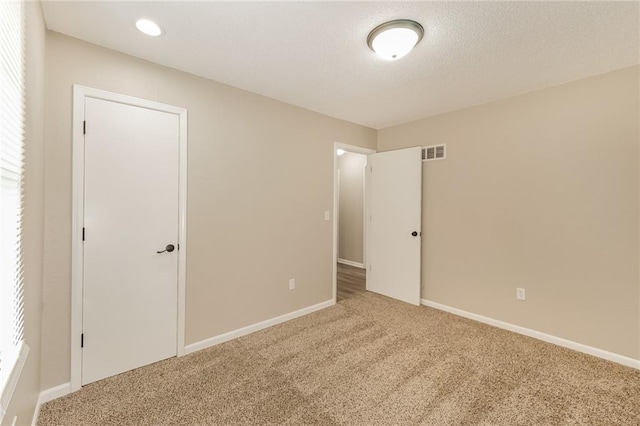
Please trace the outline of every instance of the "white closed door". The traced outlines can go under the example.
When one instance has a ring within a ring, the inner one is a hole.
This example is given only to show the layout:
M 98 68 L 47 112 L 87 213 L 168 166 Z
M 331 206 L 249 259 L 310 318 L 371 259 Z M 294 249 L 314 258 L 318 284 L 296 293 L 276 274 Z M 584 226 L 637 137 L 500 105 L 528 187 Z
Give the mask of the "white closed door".
M 82 385 L 177 355 L 177 325 L 179 177 L 179 117 L 174 114 L 88 97 L 85 103 L 85 155 L 83 311 Z M 169 245 L 173 245 L 175 250 L 160 252 Z
M 367 245 L 367 273 L 366 286 L 367 290 L 416 305 L 420 305 L 421 291 L 421 228 L 422 168 L 421 147 L 385 152 L 368 155 L 367 173 L 368 181 L 368 215 L 369 223 Z

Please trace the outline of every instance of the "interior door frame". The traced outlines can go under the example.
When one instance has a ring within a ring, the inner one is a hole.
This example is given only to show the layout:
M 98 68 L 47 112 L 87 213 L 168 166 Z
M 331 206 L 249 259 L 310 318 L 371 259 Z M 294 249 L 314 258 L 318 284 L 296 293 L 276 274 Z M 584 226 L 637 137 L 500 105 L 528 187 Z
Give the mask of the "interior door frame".
M 79 85 L 73 85 L 72 156 L 72 266 L 71 299 L 71 337 L 70 341 L 71 351 L 71 392 L 81 389 L 82 355 L 80 343 L 82 329 L 83 307 L 83 246 L 82 235 L 84 211 L 84 134 L 85 100 L 91 98 L 175 114 L 179 117 L 179 159 L 178 242 L 179 246 L 178 255 L 177 320 L 177 356 L 185 355 L 185 298 L 186 276 L 186 251 L 187 175 L 187 109 Z
M 339 198 L 338 159 L 337 150 L 342 149 L 347 152 L 367 155 L 376 153 L 376 150 L 361 147 L 338 142 L 334 142 L 333 151 L 334 164 L 333 171 L 333 261 L 333 302 L 336 303 L 337 299 L 337 273 L 338 251 L 338 225 L 339 213 L 338 208 Z M 367 241 L 367 223 L 366 219 L 367 205 L 367 197 L 366 178 L 362 185 L 365 185 L 363 209 L 363 262 L 366 271 L 367 259 L 366 249 Z

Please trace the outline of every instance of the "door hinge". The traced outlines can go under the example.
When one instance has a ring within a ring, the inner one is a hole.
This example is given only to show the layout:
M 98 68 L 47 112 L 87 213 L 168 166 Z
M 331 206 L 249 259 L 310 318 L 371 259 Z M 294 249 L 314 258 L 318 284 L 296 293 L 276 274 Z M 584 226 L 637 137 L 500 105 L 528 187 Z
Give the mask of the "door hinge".
M 82 332 L 81 337 L 81 348 L 85 347 L 84 346 L 84 335 Z
M 85 241 L 85 229 L 83 226 L 82 231 L 82 241 Z
M 86 134 L 86 121 L 87 120 L 83 121 L 83 134 L 87 135 Z

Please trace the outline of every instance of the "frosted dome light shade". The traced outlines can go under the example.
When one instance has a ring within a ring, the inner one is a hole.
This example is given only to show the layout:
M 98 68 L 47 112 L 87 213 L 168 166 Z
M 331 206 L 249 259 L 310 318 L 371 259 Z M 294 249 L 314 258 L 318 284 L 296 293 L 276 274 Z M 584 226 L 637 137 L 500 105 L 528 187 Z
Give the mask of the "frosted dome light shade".
M 395 60 L 404 56 L 412 50 L 422 38 L 424 31 L 422 26 L 415 21 L 403 20 L 398 20 L 385 23 L 374 29 L 369 35 L 368 40 L 368 44 L 373 51 L 383 58 L 389 60 Z
M 159 25 L 152 21 L 148 19 L 142 19 L 136 20 L 136 28 L 143 33 L 150 36 L 159 36 L 163 34 L 163 30 Z
M 418 35 L 412 30 L 404 28 L 393 28 L 383 32 L 376 36 L 372 43 L 372 48 L 377 54 L 386 59 L 392 60 L 401 58 L 411 51 L 418 41 Z

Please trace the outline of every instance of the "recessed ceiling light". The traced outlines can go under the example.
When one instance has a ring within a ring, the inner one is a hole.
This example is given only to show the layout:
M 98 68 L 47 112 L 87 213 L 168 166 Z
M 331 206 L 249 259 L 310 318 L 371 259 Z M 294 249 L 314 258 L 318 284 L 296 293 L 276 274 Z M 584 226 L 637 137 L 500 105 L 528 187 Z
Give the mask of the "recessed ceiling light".
M 143 33 L 150 36 L 159 36 L 164 33 L 163 29 L 156 23 L 148 19 L 143 18 L 137 20 L 135 24 L 137 29 Z
M 369 47 L 381 57 L 388 60 L 395 60 L 404 56 L 412 50 L 415 45 L 423 38 L 424 30 L 422 26 L 417 22 L 410 20 L 402 19 L 384 23 L 373 29 L 368 36 L 367 41 Z
M 342 149 L 337 149 L 336 153 L 337 153 L 338 156 L 342 156 L 346 151 Z

